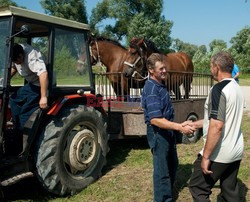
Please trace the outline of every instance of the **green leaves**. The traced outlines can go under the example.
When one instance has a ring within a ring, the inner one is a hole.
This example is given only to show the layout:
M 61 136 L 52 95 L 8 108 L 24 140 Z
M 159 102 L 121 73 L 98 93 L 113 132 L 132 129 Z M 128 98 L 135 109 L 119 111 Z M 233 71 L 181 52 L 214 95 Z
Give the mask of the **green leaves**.
M 18 6 L 16 3 L 11 0 L 0 0 L 0 3 L 1 7 L 12 5 L 10 6 Z
M 63 18 L 80 22 L 84 23 L 88 23 L 86 9 L 84 0 L 41 0 L 40 2 L 42 6 L 47 14 Z
M 173 23 L 170 21 L 166 20 L 164 16 L 162 16 L 163 4 L 163 0 L 140 0 L 142 1 L 134 0 L 103 0 L 102 2 L 98 3 L 95 9 L 93 9 L 91 19 L 90 21 L 91 27 L 95 32 L 107 37 L 113 38 L 118 40 L 125 39 L 125 42 L 128 44 L 131 38 L 136 36 L 139 37 L 145 37 L 153 41 L 157 45 L 160 50 L 165 52 L 169 52 L 169 48 L 171 44 L 170 34 Z M 107 25 L 104 28 L 102 25 L 102 20 L 111 20 L 115 23 Z

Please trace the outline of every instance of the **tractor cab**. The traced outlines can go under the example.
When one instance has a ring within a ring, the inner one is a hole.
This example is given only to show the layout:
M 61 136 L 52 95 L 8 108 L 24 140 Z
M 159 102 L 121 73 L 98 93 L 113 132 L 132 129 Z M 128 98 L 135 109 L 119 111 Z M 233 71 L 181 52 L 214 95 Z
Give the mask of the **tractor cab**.
M 99 177 L 100 173 L 105 161 L 107 140 L 104 119 L 104 112 L 100 109 L 87 106 L 88 98 L 95 99 L 95 95 L 91 94 L 94 89 L 87 38 L 90 30 L 88 25 L 19 8 L 10 6 L 0 8 L 0 122 L 0 186 L 7 186 L 16 182 L 25 177 L 36 175 L 48 191 L 60 195 L 72 194 L 82 189 Z M 44 56 L 49 78 L 48 97 L 48 102 L 49 108 L 46 110 L 39 109 L 34 112 L 26 123 L 23 132 L 19 138 L 13 131 L 14 126 L 10 106 L 10 97 L 13 93 L 27 82 L 22 77 L 17 74 L 11 78 L 11 68 L 13 64 L 13 47 L 15 43 L 22 44 L 28 44 L 35 48 L 40 50 Z

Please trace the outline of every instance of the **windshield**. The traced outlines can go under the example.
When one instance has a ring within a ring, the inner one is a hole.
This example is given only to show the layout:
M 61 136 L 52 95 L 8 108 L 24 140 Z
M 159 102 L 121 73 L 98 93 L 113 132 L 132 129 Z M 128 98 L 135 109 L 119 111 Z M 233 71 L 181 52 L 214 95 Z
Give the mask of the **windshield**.
M 55 43 L 54 72 L 54 76 L 56 79 L 57 86 L 90 86 L 90 65 L 87 59 L 87 55 L 86 36 L 84 33 L 80 32 L 69 31 L 60 29 L 56 29 L 55 36 Z
M 10 23 L 9 19 L 0 19 L 0 87 L 3 87 L 3 80 L 5 73 L 5 72 L 7 65 L 7 51 L 6 40 L 9 35 L 10 29 Z

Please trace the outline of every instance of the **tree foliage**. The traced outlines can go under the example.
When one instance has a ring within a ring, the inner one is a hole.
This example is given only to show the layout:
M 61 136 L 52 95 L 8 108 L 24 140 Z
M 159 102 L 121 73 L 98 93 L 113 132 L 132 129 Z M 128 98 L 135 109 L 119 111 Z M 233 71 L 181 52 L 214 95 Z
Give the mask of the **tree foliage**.
M 247 50 L 245 45 L 247 42 L 249 38 L 250 34 L 250 27 L 248 26 L 245 27 L 237 33 L 235 37 L 233 37 L 230 41 L 231 44 L 232 42 L 232 47 L 230 48 L 237 50 L 235 51 L 239 54 L 247 54 L 245 53 L 249 50 Z
M 210 51 L 211 52 L 215 51 L 214 50 L 214 49 L 225 50 L 227 47 L 227 45 L 225 41 L 217 39 L 214 39 L 213 41 L 209 43 Z
M 96 33 L 113 38 L 119 40 L 125 39 L 127 43 L 132 37 L 145 37 L 153 41 L 157 45 L 159 49 L 163 51 L 167 51 L 171 44 L 170 31 L 172 26 L 172 22 L 168 21 L 162 16 L 163 4 L 163 0 L 140 0 L 142 1 L 134 0 L 104 0 L 98 3 L 95 9 L 93 9 L 90 21 L 91 29 Z M 114 25 L 109 24 L 102 28 L 102 32 L 98 27 L 102 21 L 107 19 L 111 19 L 114 21 Z
M 173 40 L 172 48 L 177 52 L 181 52 L 179 51 L 187 53 L 192 59 L 194 55 L 199 48 L 199 47 L 193 44 L 188 43 L 184 42 L 179 39 L 174 39 L 176 40 Z M 204 47 L 203 48 L 204 50 Z
M 229 41 L 233 44 L 229 50 L 234 57 L 235 61 L 239 67 L 242 72 L 250 73 L 250 28 L 248 25 L 238 32 L 237 33 L 235 37 L 231 37 L 233 38 Z
M 14 2 L 11 0 L 0 0 L 0 3 L 1 7 L 8 6 L 12 5 L 10 6 L 17 6 L 15 7 L 19 6 Z
M 87 18 L 87 14 L 84 0 L 41 0 L 40 2 L 42 6 L 45 10 L 45 13 L 51 15 L 67 19 L 72 20 L 79 22 L 86 23 L 88 22 Z

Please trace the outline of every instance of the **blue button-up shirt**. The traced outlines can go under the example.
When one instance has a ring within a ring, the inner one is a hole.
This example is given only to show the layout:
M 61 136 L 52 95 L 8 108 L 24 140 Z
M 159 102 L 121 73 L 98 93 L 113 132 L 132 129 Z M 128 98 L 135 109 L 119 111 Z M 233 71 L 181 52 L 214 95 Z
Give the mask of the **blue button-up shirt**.
M 146 82 L 143 89 L 142 98 L 142 107 L 144 111 L 144 115 L 145 121 L 146 124 L 150 124 L 150 120 L 154 118 L 163 118 L 163 117 L 170 121 L 173 121 L 174 115 L 174 111 L 170 96 L 167 90 L 165 85 L 161 84 L 154 80 L 150 78 Z

